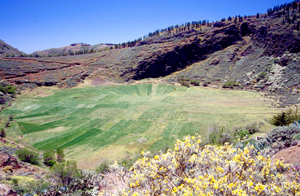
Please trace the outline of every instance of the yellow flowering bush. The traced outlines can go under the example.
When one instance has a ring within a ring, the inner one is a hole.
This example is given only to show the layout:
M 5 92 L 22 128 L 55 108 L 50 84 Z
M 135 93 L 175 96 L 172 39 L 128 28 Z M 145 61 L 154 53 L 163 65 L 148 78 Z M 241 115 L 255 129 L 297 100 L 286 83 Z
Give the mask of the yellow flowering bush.
M 264 157 L 257 152 L 254 147 L 246 147 L 242 150 L 233 148 L 230 144 L 226 144 L 222 146 L 206 145 L 202 144 L 200 136 L 194 136 L 192 137 L 186 137 L 183 141 L 177 140 L 175 146 L 174 151 L 170 150 L 166 153 L 154 156 L 154 158 L 150 158 L 148 154 L 142 152 L 143 158 L 135 162 L 130 169 L 130 176 L 126 187 L 123 191 L 122 195 L 300 195 L 300 186 L 296 180 L 296 174 L 291 179 L 287 180 L 283 173 L 288 170 L 289 166 L 277 160 L 273 163 L 270 158 Z

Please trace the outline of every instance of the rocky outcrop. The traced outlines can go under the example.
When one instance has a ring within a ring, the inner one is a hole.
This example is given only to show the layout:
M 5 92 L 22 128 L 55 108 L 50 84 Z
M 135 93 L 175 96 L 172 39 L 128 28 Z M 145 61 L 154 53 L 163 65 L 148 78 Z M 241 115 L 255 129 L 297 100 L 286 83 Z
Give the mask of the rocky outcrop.
M 0 151 L 0 167 L 11 166 L 12 166 L 12 169 L 17 169 L 21 167 L 18 162 L 16 158 L 11 155 L 11 154 L 3 152 L 4 151 Z
M 139 62 L 137 67 L 133 71 L 136 75 L 131 79 L 142 79 L 144 78 L 165 76 L 177 71 L 181 70 L 191 65 L 196 62 L 204 60 L 211 54 L 217 51 L 224 49 L 229 46 L 233 44 L 237 41 L 241 39 L 240 33 L 236 25 L 230 25 L 225 27 L 217 29 L 208 34 L 204 36 L 199 35 L 183 41 L 178 44 L 174 47 L 167 51 L 163 50 L 153 53 L 150 57 Z
M 5 196 L 17 196 L 17 193 L 13 190 L 7 185 L 5 184 L 0 184 L 0 195 Z

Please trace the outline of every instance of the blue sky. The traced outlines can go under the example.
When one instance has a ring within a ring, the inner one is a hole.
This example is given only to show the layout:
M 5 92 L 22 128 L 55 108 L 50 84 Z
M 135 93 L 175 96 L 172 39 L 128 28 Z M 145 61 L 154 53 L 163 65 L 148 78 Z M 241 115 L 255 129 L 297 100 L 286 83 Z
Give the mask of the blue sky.
M 86 43 L 90 44 L 107 43 L 120 43 L 134 40 L 158 29 L 162 29 L 172 25 L 207 19 L 211 21 L 216 21 L 229 16 L 242 15 L 254 15 L 258 12 L 265 13 L 267 9 L 291 1 L 277 0 L 172 0 L 0 0 L 0 39 L 24 52 L 29 53 L 40 50 L 65 46 L 75 43 Z

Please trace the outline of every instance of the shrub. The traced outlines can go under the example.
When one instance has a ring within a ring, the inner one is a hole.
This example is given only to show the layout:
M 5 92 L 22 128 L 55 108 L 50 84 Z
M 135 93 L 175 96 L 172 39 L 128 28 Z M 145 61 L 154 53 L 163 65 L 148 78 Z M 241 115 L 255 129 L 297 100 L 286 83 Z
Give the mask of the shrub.
M 96 171 L 99 175 L 101 173 L 105 173 L 109 171 L 109 165 L 107 161 L 102 162 L 96 169 Z
M 21 149 L 17 151 L 16 150 L 16 155 L 18 156 L 20 160 L 26 162 L 30 163 L 34 165 L 38 165 L 39 164 L 38 159 L 39 161 L 38 156 L 38 154 L 32 151 L 25 149 Z
M 182 77 L 184 76 L 178 78 L 178 80 L 179 84 L 180 83 L 184 81 L 190 81 L 190 78 L 186 77 Z
M 286 113 L 284 111 L 280 114 L 278 114 L 274 116 L 270 119 L 271 124 L 275 125 L 276 126 L 284 126 L 289 124 Z
M 17 192 L 17 195 L 32 195 L 34 194 L 30 194 L 30 193 L 37 193 L 35 194 L 37 195 L 45 195 L 45 190 L 49 189 L 50 185 L 51 185 L 50 183 L 43 180 L 34 180 L 33 178 L 29 177 L 18 176 L 17 178 L 16 176 L 11 180 L 13 181 L 13 185 L 11 188 Z M 24 193 L 29 193 L 27 194 Z
M 64 161 L 66 162 L 56 164 L 51 168 L 51 172 L 50 176 L 56 179 L 59 185 L 62 185 L 67 186 L 75 179 L 81 178 L 80 177 L 80 173 L 78 169 L 77 168 L 77 163 L 74 161 Z
M 245 127 L 245 129 L 250 133 L 248 134 L 253 134 L 260 131 L 259 130 L 257 123 L 248 123 Z
M 195 86 L 200 86 L 200 82 L 197 80 L 193 80 L 192 79 L 191 84 Z
M 215 144 L 222 145 L 227 142 L 230 143 L 234 142 L 233 141 L 232 132 L 229 130 L 226 131 L 224 127 L 219 127 L 215 125 L 214 126 L 209 128 L 208 143 L 211 144 Z
M 267 74 L 264 72 L 262 72 L 258 74 L 256 78 L 257 82 L 259 82 L 261 80 L 265 79 L 265 78 Z
M 16 92 L 16 87 L 13 86 L 8 84 L 9 83 L 1 82 L 0 83 L 0 91 L 3 93 L 7 93 L 12 95 L 15 96 Z
M 242 138 L 243 140 L 248 134 L 249 136 L 249 131 L 243 127 L 234 127 L 233 130 L 235 136 L 241 143 Z
M 12 94 L 14 97 L 16 93 L 16 88 L 13 86 L 9 86 L 11 85 L 7 86 L 7 93 Z
M 190 87 L 190 82 L 188 81 L 183 81 L 180 83 L 182 86 L 189 87 Z
M 1 128 L 0 136 L 1 138 L 2 139 L 6 137 L 6 134 L 3 128 Z
M 18 186 L 18 179 L 12 179 L 12 182 L 14 186 Z
M 10 122 L 8 120 L 5 124 L 5 128 L 6 128 L 10 126 Z
M 287 180 L 283 173 L 289 169 L 289 165 L 285 165 L 281 161 L 275 160 L 273 164 L 269 158 L 259 155 L 253 146 L 248 146 L 243 149 L 234 149 L 231 145 L 225 144 L 225 146 L 203 145 L 200 136 L 194 137 L 186 137 L 183 141 L 177 140 L 173 151 L 171 150 L 164 154 L 157 155 L 153 158 L 149 158 L 145 152 L 143 158 L 137 161 L 130 170 L 131 174 L 129 180 L 128 187 L 123 190 L 127 195 L 270 195 L 274 193 L 274 195 L 293 195 L 300 192 L 300 188 L 295 173 Z M 120 169 L 121 173 L 124 170 Z
M 55 159 L 55 155 L 53 151 L 47 151 L 43 153 L 43 158 L 44 162 L 43 163 L 47 166 L 51 167 L 56 163 Z
M 189 78 L 181 77 L 178 79 L 178 82 L 183 86 L 190 87 L 190 83 L 191 85 L 190 80 Z
M 204 87 L 207 87 L 210 83 L 211 85 L 211 81 L 209 80 L 205 80 L 203 84 Z
M 65 156 L 62 148 L 58 148 L 56 151 L 57 157 L 57 161 L 59 162 L 63 162 L 64 160 L 64 156 Z
M 279 114 L 274 115 L 270 120 L 270 123 L 276 126 L 283 126 L 288 125 L 294 122 L 294 121 L 298 121 L 298 120 L 300 117 L 297 110 L 293 111 L 294 110 L 290 109 L 287 111 L 283 111 Z
M 257 123 L 249 123 L 244 127 L 233 127 L 232 131 L 236 139 L 237 138 L 241 143 L 241 140 L 246 138 L 249 134 L 253 134 L 260 131 L 259 130 Z
M 224 88 L 234 88 L 236 86 L 240 86 L 240 84 L 238 82 L 234 81 L 229 81 L 225 82 L 222 86 Z
M 13 115 L 9 115 L 9 121 L 13 121 Z

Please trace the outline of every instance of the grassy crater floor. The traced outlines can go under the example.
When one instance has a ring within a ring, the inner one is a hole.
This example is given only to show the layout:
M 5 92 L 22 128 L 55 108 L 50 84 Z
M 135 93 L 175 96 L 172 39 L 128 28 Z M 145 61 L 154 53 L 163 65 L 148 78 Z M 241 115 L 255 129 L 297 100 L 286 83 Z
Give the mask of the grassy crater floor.
M 245 125 L 249 122 L 264 122 L 265 125 L 260 129 L 264 131 L 270 131 L 272 127 L 266 120 L 280 110 L 275 108 L 270 108 L 270 100 L 267 100 L 259 94 L 253 92 L 220 90 L 195 87 L 189 88 L 164 84 L 140 84 L 132 85 L 76 88 L 64 90 L 44 87 L 22 95 L 8 108 L 3 110 L 1 114 L 3 120 L 10 115 L 14 115 L 14 120 L 8 131 L 8 135 L 16 138 L 20 135 L 24 136 L 23 140 L 39 150 L 55 149 L 59 147 L 64 148 L 67 158 L 77 160 L 81 168 L 94 169 L 102 160 L 116 160 L 131 156 L 143 150 L 157 151 L 167 146 L 172 147 L 175 137 L 180 138 L 186 135 L 198 133 L 206 138 L 208 132 L 208 128 L 214 125 L 230 128 L 235 125 Z

